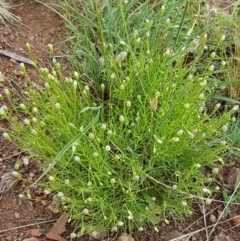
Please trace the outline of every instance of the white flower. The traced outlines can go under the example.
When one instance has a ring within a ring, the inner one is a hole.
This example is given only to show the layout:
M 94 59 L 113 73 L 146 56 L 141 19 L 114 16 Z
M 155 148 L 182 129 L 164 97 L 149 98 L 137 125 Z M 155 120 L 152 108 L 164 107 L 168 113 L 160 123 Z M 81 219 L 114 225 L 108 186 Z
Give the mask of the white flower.
M 235 105 L 232 109 L 235 111 L 238 111 L 239 109 L 239 105 Z
M 215 58 L 216 57 L 216 53 L 214 52 L 213 51 L 210 55 L 211 58 Z
M 140 179 L 140 176 L 139 175 L 135 175 L 134 179 L 137 181 L 141 180 Z
M 213 174 L 217 174 L 219 172 L 219 168 L 215 167 L 216 168 L 213 168 L 212 172 Z
M 191 108 L 190 107 L 190 104 L 188 103 L 187 103 L 183 106 L 187 109 Z
M 91 187 L 92 186 L 92 182 L 89 181 L 87 184 L 88 187 Z
M 200 168 L 201 166 L 201 164 L 195 164 L 196 169 L 197 168 Z
M 25 125 L 29 125 L 30 123 L 30 122 L 26 117 L 23 121 Z
M 140 232 L 144 230 L 144 228 L 143 227 L 139 227 L 138 230 L 139 232 L 140 230 Z
M 78 156 L 74 156 L 74 161 L 79 162 L 80 161 L 80 157 Z
M 223 125 L 222 128 L 222 129 L 225 133 L 228 129 L 228 126 L 227 125 Z
M 215 66 L 214 65 L 210 65 L 209 70 L 212 71 L 214 70 Z
M 32 120 L 34 123 L 37 123 L 37 118 L 33 117 Z
M 228 143 L 224 140 L 222 140 L 221 142 L 220 140 L 220 145 L 224 146 L 225 145 Z
M 182 135 L 184 132 L 181 128 L 177 133 L 178 136 L 182 136 Z
M 204 93 L 201 93 L 199 96 L 200 99 L 204 99 L 205 97 Z
M 108 136 L 112 136 L 113 133 L 112 130 L 108 130 L 107 133 Z
M 226 61 L 222 61 L 221 64 L 223 66 L 224 66 L 228 63 Z
M 136 42 L 137 40 L 137 43 L 139 43 L 141 42 L 141 38 L 139 38 L 141 37 L 137 38 Z
M 126 51 L 123 51 L 117 55 L 116 59 L 116 63 L 120 63 L 124 61 L 126 58 L 128 54 Z
M 5 88 L 4 91 L 5 94 L 8 98 L 10 95 L 10 91 L 9 90 Z
M 92 200 L 92 198 L 88 197 L 87 200 L 89 202 L 93 201 Z
M 21 177 L 20 176 L 20 174 L 16 171 L 12 171 L 12 175 L 17 178 Z
M 89 133 L 89 136 L 88 134 L 89 139 L 94 139 L 94 134 L 93 133 Z
M 162 144 L 162 140 L 158 139 L 157 138 L 157 143 L 160 144 Z
M 203 188 L 202 190 L 204 193 L 211 194 L 211 191 L 207 188 Z
M 177 185 L 174 184 L 172 187 L 172 189 L 176 190 L 177 189 Z
M 170 18 L 167 18 L 166 21 L 167 24 L 170 24 L 171 21 Z
M 124 225 L 124 222 L 120 221 L 116 224 L 120 227 Z
M 151 197 L 151 200 L 155 202 L 156 201 L 156 197 Z
M 237 117 L 232 117 L 232 122 L 235 123 L 237 119 L 235 118 Z
M 58 192 L 57 196 L 60 198 L 64 196 L 63 192 Z
M 178 137 L 174 137 L 170 140 L 172 140 L 172 142 L 179 142 L 179 138 Z
M 95 238 L 96 238 L 98 234 L 97 231 L 93 231 L 91 234 L 92 237 Z M 125 1 L 126 1 L 127 0 L 125 0 Z
M 105 148 L 107 152 L 108 150 L 108 153 L 111 149 L 110 145 L 107 145 Z
M 33 107 L 32 111 L 33 113 L 37 113 L 38 112 L 38 108 L 37 107 Z
M 26 110 L 26 106 L 22 103 L 19 105 L 21 109 Z
M 74 89 L 78 88 L 77 87 L 77 81 L 75 80 L 74 79 L 73 84 Z
M 106 128 L 106 124 L 103 123 L 101 126 L 101 127 L 104 131 Z
M 215 190 L 217 190 L 217 191 L 221 189 L 218 185 L 217 187 L 216 185 Z
M 128 100 L 126 103 L 126 104 L 128 108 L 131 107 L 131 101 Z
M 56 179 L 52 176 L 50 176 L 47 178 L 51 181 L 54 181 Z
M 226 37 L 225 35 L 222 35 L 220 39 L 222 41 L 224 41 Z
M 69 185 L 70 182 L 69 179 L 67 179 L 64 181 L 66 185 Z
M 182 203 L 182 206 L 186 207 L 184 206 L 187 206 L 187 202 L 186 201 L 182 201 L 181 205 Z
M 75 233 L 71 233 L 70 236 L 71 240 L 72 239 L 77 237 L 77 234 Z
M 154 231 L 157 233 L 159 233 L 159 229 L 156 227 L 154 227 Z
M 89 214 L 89 210 L 86 208 L 85 207 L 82 211 L 82 212 L 84 215 L 88 215 Z
M 99 156 L 100 155 L 96 152 L 94 152 L 93 154 L 93 158 L 94 156 L 95 158 Z
M 1 107 L 0 110 L 0 114 L 2 117 L 5 113 L 5 111 L 3 107 Z
M 116 183 L 116 179 L 115 178 L 111 178 L 110 181 L 111 184 L 115 184 Z
M 60 104 L 58 103 L 56 103 L 55 106 L 57 109 L 60 109 Z
M 146 32 L 146 37 L 150 37 L 151 32 L 149 31 Z
M 50 195 L 50 191 L 48 189 L 44 189 L 44 194 L 48 195 L 49 193 Z
M 121 123 L 124 122 L 124 116 L 122 115 L 120 115 L 119 120 Z
M 207 198 L 206 200 L 205 198 L 205 203 L 206 205 L 210 205 L 211 204 L 213 200 L 211 198 Z
M 203 80 L 205 81 L 200 82 L 200 86 L 204 86 L 207 85 L 207 80 Z
M 189 133 L 189 138 L 192 139 L 196 136 L 192 133 Z

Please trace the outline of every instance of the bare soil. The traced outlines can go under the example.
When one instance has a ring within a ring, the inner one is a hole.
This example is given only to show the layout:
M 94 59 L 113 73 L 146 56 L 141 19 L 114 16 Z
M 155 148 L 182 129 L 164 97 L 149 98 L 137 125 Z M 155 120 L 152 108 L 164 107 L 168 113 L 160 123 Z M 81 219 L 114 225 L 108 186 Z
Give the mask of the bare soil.
M 56 214 L 52 212 L 49 197 L 45 196 L 40 188 L 30 191 L 34 201 L 23 200 L 19 198 L 19 194 L 27 190 L 27 184 L 20 181 L 17 183 L 10 173 L 14 170 L 15 163 L 20 163 L 22 174 L 30 181 L 36 179 L 41 172 L 41 162 L 33 162 L 31 159 L 29 165 L 24 165 L 25 154 L 16 149 L 12 144 L 4 140 L 1 132 L 0 137 L 0 241 L 32 241 L 49 240 L 43 232 L 38 238 L 33 232 L 23 233 L 27 230 L 38 229 L 50 230 L 61 214 Z M 22 24 L 16 23 L 7 27 L 0 25 L 0 50 L 4 50 L 29 58 L 25 49 L 27 41 L 32 47 L 34 55 L 42 66 L 48 65 L 51 60 L 46 46 L 50 43 L 55 45 L 55 52 L 58 56 L 62 56 L 62 49 L 61 40 L 65 38 L 67 31 L 63 22 L 55 12 L 34 1 L 28 0 L 11 0 L 14 7 L 12 11 L 15 15 L 20 17 Z M 170 224 L 160 223 L 156 226 L 160 232 L 155 232 L 153 227 L 149 226 L 147 230 L 143 232 L 136 231 L 132 235 L 135 240 L 157 241 L 168 240 L 183 240 L 202 241 L 206 240 L 221 241 L 236 241 L 240 240 L 240 231 L 236 221 L 234 222 L 223 212 L 224 206 L 221 202 L 223 196 L 214 196 L 215 201 L 209 206 L 204 206 L 200 203 L 196 203 L 195 212 L 191 217 L 181 221 L 176 217 L 170 219 Z M 4 88 L 19 88 L 20 91 L 24 91 L 25 85 L 25 81 L 18 75 L 16 71 L 19 67 L 19 62 L 8 57 L 0 55 L 0 70 L 4 75 L 6 80 L 0 87 L 0 93 L 3 93 Z M 121 233 L 113 234 L 104 232 L 95 237 L 99 240 L 113 240 L 120 236 L 119 241 L 131 241 L 130 237 L 126 236 L 121 236 Z M 65 232 L 60 234 L 66 240 L 70 240 L 69 235 L 75 227 L 68 224 Z M 239 203 L 231 205 L 231 213 L 240 214 Z M 33 77 L 37 81 L 33 68 L 29 67 L 30 73 Z M 188 240 L 187 237 L 177 238 L 183 235 L 194 233 Z M 88 240 L 93 238 L 85 236 L 75 240 Z M 61 1 L 55 0 L 47 0 L 48 3 L 55 2 L 59 3 Z M 0 120 L 1 127 L 8 124 Z M 228 162 L 236 163 L 240 161 L 233 159 Z M 224 185 L 219 179 L 219 186 Z M 214 226 L 219 218 L 220 223 Z M 237 164 L 233 166 L 237 169 Z

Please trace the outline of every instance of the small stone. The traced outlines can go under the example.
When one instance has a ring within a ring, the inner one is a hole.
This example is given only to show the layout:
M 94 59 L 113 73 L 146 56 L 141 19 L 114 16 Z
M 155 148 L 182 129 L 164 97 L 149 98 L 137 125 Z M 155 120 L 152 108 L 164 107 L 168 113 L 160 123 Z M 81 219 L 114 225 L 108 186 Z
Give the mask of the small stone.
M 135 241 L 135 239 L 133 238 L 131 238 L 133 237 L 127 234 L 123 233 L 120 237 L 117 238 L 117 241 Z
M 211 223 L 216 223 L 217 219 L 215 215 L 211 214 L 209 218 L 209 219 Z
M 55 28 L 51 28 L 53 29 L 49 29 L 51 30 L 49 31 L 51 35 L 55 35 L 56 31 L 56 29 Z
M 20 214 L 18 213 L 14 213 L 15 218 L 19 219 L 20 218 Z

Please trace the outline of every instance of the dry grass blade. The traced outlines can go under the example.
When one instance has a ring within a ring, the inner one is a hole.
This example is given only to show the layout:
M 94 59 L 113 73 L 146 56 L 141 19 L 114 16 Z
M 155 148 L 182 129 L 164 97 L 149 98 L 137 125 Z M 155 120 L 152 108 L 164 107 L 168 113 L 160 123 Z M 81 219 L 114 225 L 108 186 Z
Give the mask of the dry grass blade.
M 15 15 L 10 12 L 10 11 L 12 7 L 4 0 L 0 0 L 0 23 L 2 22 L 5 26 L 7 21 L 11 23 L 17 21 L 19 21 Z
M 11 172 L 8 172 L 1 176 L 0 185 L 0 201 L 1 199 L 2 195 L 5 191 L 6 192 L 16 185 L 18 183 L 18 179 L 17 179 L 13 176 Z

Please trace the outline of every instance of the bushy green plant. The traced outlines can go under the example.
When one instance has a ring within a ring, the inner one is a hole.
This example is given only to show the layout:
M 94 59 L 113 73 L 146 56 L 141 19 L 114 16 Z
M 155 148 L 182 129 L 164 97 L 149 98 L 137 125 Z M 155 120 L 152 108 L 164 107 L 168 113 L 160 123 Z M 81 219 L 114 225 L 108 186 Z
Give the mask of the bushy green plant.
M 207 64 L 200 69 L 196 67 L 206 42 L 206 34 L 196 38 L 184 27 L 184 1 L 169 1 L 160 6 L 148 3 L 112 1 L 103 1 L 99 7 L 97 2 L 88 1 L 83 14 L 78 13 L 77 6 L 69 11 L 70 22 L 77 44 L 73 48 L 72 62 L 79 71 L 74 73 L 72 77 L 65 77 L 58 62 L 54 60 L 52 69 L 39 68 L 40 86 L 30 83 L 25 98 L 20 98 L 20 104 L 13 101 L 9 90 L 5 90 L 6 97 L 13 108 L 1 107 L 0 115 L 11 123 L 11 130 L 4 130 L 3 137 L 13 141 L 33 159 L 44 160 L 46 164 L 43 176 L 48 176 L 48 181 L 33 183 L 44 186 L 45 192 L 54 195 L 54 202 L 61 204 L 61 208 L 69 212 L 71 220 L 75 220 L 81 226 L 81 233 L 97 232 L 109 228 L 116 230 L 120 228 L 131 230 L 135 227 L 142 231 L 147 223 L 155 224 L 162 220 L 168 221 L 168 216 L 176 216 L 180 218 L 192 212 L 192 205 L 196 198 L 208 197 L 214 189 L 209 186 L 214 173 L 207 176 L 203 173 L 206 167 L 212 168 L 228 147 L 225 135 L 233 114 L 240 108 L 236 106 L 219 114 L 220 103 L 211 110 L 207 108 L 217 84 L 211 79 L 214 75 L 213 54 L 208 60 Z M 195 57 L 190 66 L 186 65 L 189 52 L 193 52 Z M 22 74 L 26 74 L 23 64 L 21 70 Z M 69 10 L 69 6 L 65 5 L 65 10 Z

